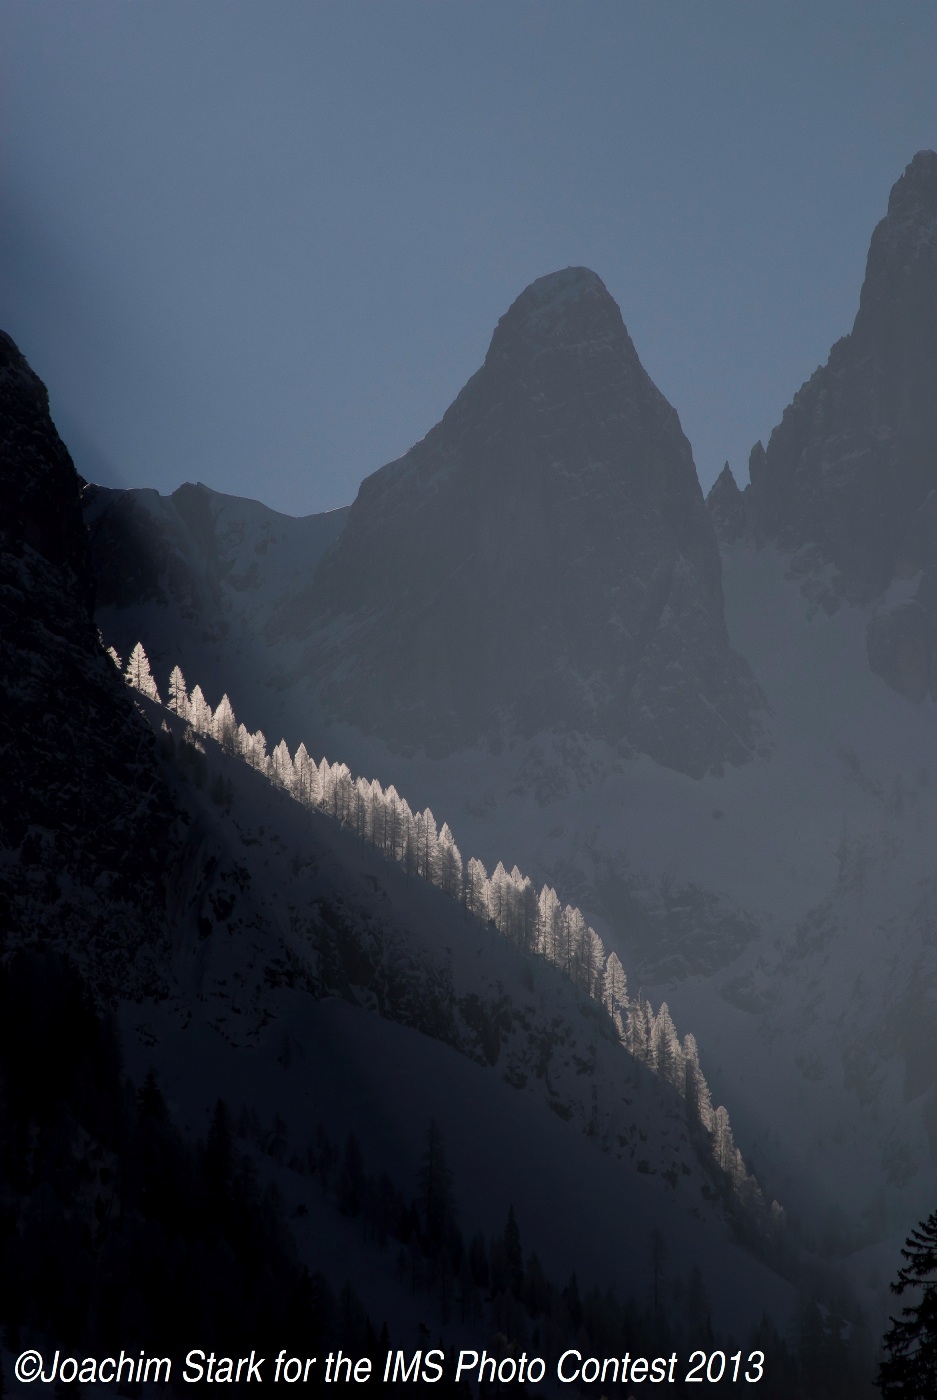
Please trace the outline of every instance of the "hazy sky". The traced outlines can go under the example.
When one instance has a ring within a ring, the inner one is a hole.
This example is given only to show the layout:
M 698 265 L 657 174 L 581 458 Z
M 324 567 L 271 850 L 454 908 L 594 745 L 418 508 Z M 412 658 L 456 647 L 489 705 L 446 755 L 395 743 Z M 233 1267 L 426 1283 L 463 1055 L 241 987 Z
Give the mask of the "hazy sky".
M 930 0 L 754 3 L 749 0 L 589 0 L 425 0 L 340 0 L 1 0 L 0 16 L 0 319 L 49 386 L 54 415 L 81 471 L 96 480 L 170 490 L 191 479 L 299 514 L 351 501 L 361 478 L 423 437 L 483 358 L 496 320 L 531 279 L 570 263 L 592 266 L 618 301 L 644 366 L 681 415 L 705 487 L 727 456 L 743 479 L 751 443 L 770 432 L 793 393 L 853 322 L 869 236 L 894 181 L 918 148 L 937 145 L 937 7 Z

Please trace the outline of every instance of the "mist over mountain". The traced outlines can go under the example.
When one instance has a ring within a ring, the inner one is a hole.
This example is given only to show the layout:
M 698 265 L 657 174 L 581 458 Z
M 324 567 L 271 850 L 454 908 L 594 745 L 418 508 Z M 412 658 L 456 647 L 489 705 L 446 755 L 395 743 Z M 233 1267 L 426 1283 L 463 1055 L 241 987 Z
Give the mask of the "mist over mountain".
M 302 647 L 304 678 L 325 713 L 402 746 L 421 746 L 435 756 L 470 747 L 476 740 L 532 736 L 545 730 L 578 731 L 692 774 L 750 757 L 758 741 L 762 698 L 746 666 L 731 649 L 725 628 L 718 552 L 680 420 L 642 368 L 616 304 L 594 272 L 570 267 L 531 283 L 497 324 L 485 361 L 435 428 L 407 454 L 363 482 L 344 531 L 303 595 L 281 613 L 277 633 Z

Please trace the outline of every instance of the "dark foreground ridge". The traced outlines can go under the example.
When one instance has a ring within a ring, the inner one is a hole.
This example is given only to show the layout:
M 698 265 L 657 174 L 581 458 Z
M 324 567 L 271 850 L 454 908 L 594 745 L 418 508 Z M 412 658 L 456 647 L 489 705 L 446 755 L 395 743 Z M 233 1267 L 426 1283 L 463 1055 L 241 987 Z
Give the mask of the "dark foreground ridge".
M 50 418 L 46 390 L 7 335 L 0 335 L 0 624 L 4 653 L 0 677 L 0 721 L 5 734 L 3 782 L 0 786 L 0 893 L 5 898 L 4 947 L 41 939 L 90 954 L 98 974 L 118 982 L 132 971 L 136 987 L 159 984 L 158 964 L 165 947 L 165 870 L 171 859 L 173 814 L 167 789 L 158 772 L 153 738 L 102 650 L 91 615 L 94 586 L 80 504 L 80 480 Z

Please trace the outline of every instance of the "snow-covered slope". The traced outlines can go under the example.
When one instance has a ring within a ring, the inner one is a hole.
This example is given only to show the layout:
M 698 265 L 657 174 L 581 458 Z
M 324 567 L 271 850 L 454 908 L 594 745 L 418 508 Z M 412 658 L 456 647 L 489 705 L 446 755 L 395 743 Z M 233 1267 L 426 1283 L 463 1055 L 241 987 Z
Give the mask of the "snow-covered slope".
M 932 974 L 933 884 L 930 865 L 937 810 L 926 762 L 932 717 L 891 692 L 866 668 L 863 609 L 844 607 L 832 615 L 807 603 L 784 555 L 740 543 L 724 555 L 729 627 L 772 702 L 773 757 L 695 782 L 645 761 L 624 764 L 595 743 L 533 745 L 504 759 L 479 749 L 449 764 L 401 757 L 349 730 L 332 735 L 331 751 L 356 755 L 365 773 L 378 772 L 450 822 L 463 848 L 556 882 L 563 895 L 581 902 L 644 992 L 667 1001 L 680 1027 L 694 1029 L 717 1097 L 730 1103 L 737 1136 L 756 1169 L 811 1241 L 838 1254 L 903 1229 L 907 1218 L 927 1205 L 931 1180 L 932 1064 L 927 987 Z M 546 789 L 547 759 L 563 781 Z
M 771 701 L 772 756 L 717 776 L 692 781 L 645 761 L 623 762 L 594 740 L 543 740 L 500 758 L 478 750 L 446 764 L 402 758 L 349 731 L 335 731 L 328 746 L 448 820 L 462 847 L 554 882 L 563 896 L 577 901 L 646 992 L 668 1004 L 680 1025 L 693 1027 L 717 1095 L 730 1103 L 739 1139 L 768 1184 L 817 1239 L 845 1248 L 890 1227 L 897 1230 L 927 1206 L 931 1190 L 934 1061 L 929 994 L 935 973 L 933 847 L 937 823 L 932 710 L 910 705 L 869 672 L 865 655 L 866 609 L 843 607 L 831 616 L 808 605 L 782 554 L 740 543 L 725 553 L 725 584 L 730 632 Z
M 189 844 L 175 881 L 173 992 L 158 1002 L 125 1003 L 122 1012 L 131 1064 L 139 1076 L 154 1067 L 172 1105 L 194 1131 L 202 1131 L 219 1092 L 238 1110 L 283 1116 L 290 1155 L 303 1154 L 318 1118 L 340 1137 L 354 1131 L 367 1156 L 396 1179 L 412 1180 L 430 1117 L 442 1127 L 466 1221 L 486 1231 L 502 1226 L 512 1202 L 528 1238 L 550 1268 L 644 1299 L 646 1289 L 633 1260 L 657 1227 L 682 1277 L 699 1267 L 721 1324 L 741 1336 L 764 1309 L 782 1319 L 793 1301 L 788 1286 L 732 1243 L 745 1221 L 682 1099 L 626 1052 L 608 1015 L 544 961 L 521 953 L 439 891 L 399 868 L 325 816 L 309 812 L 207 739 L 204 753 L 183 737 L 183 723 L 148 706 L 163 731 L 161 749 L 179 806 L 190 816 Z M 305 1239 L 310 1263 L 334 1271 L 331 1231 Z M 764 1228 L 751 1216 L 753 1238 Z

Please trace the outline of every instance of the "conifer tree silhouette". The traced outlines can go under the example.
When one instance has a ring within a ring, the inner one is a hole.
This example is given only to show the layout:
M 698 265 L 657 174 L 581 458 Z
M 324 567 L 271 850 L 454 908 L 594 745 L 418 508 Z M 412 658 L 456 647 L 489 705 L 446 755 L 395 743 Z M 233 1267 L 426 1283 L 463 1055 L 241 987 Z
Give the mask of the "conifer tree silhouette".
M 897 1280 L 891 1286 L 892 1292 L 901 1297 L 910 1289 L 920 1290 L 918 1301 L 903 1308 L 900 1319 L 891 1319 L 891 1325 L 883 1340 L 885 1359 L 880 1366 L 878 1384 L 884 1396 L 926 1400 L 937 1394 L 937 1211 L 912 1230 L 901 1253 L 906 1263 L 899 1271 Z

